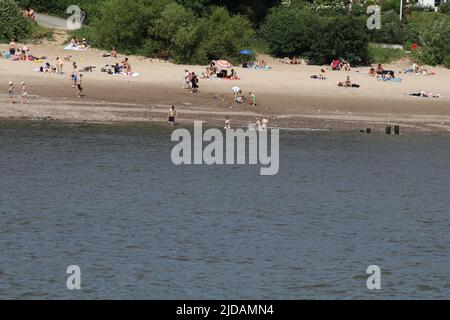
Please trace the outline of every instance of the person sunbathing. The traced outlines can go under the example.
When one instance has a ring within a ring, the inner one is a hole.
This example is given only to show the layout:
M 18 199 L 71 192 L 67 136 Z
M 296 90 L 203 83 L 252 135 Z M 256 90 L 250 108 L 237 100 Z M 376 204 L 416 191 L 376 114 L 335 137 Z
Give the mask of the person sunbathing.
M 341 67 L 340 67 L 342 71 L 350 71 L 351 69 L 350 63 L 348 61 L 344 61 L 341 65 Z
M 113 47 L 110 54 L 111 54 L 111 58 L 117 58 L 117 51 L 115 47 Z
M 71 41 L 71 46 L 74 48 L 78 47 L 80 44 L 79 39 L 78 41 L 77 37 L 73 37 Z
M 122 65 L 122 67 L 125 71 L 127 75 L 131 75 L 132 73 L 132 68 L 130 62 L 129 64 L 129 60 L 127 56 L 121 63 Z
M 15 38 L 13 38 L 9 45 L 9 51 L 12 58 L 15 55 L 17 47 L 17 43 Z
M 327 79 L 325 74 L 325 70 L 323 69 L 322 68 L 319 75 L 312 75 L 311 78 L 314 79 L 325 80 Z
M 336 60 L 333 60 L 330 66 L 331 70 L 337 71 L 340 70 L 341 64 L 340 60 L 338 59 L 334 59 Z
M 382 75 L 381 74 L 383 73 L 384 69 L 382 66 L 382 64 L 378 64 L 375 70 L 376 74 Z
M 239 80 L 239 78 L 236 71 L 233 69 L 232 68 L 231 73 L 229 77 L 229 79 L 234 80 Z
M 287 64 L 291 64 L 292 62 L 292 61 L 289 57 L 285 57 L 282 61 L 282 63 Z
M 84 49 L 88 48 L 89 45 L 86 39 L 84 37 L 80 45 L 81 50 L 82 49 Z
M 350 81 L 350 76 L 347 76 L 347 78 L 344 82 L 340 81 L 337 83 L 337 86 L 342 87 L 351 88 L 349 87 L 355 88 L 359 88 L 360 86 L 360 85 L 352 83 L 351 79 Z
M 422 91 L 419 93 L 413 93 L 408 95 L 413 96 L 422 97 L 433 98 L 440 98 L 441 96 L 440 94 L 436 94 L 431 92 Z

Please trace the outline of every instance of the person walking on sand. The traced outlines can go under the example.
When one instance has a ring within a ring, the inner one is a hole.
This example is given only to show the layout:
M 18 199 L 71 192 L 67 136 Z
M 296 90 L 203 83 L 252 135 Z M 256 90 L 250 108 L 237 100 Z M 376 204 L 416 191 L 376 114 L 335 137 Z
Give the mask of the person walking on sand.
M 199 88 L 198 82 L 199 82 L 197 75 L 193 72 L 192 75 L 191 81 L 192 93 L 197 93 Z
M 183 89 L 190 89 L 190 74 L 188 70 L 186 68 L 183 80 Z
M 82 83 L 82 79 L 83 75 L 81 73 L 78 77 L 76 84 L 76 96 L 79 98 L 83 97 L 82 92 L 83 92 Z
M 225 125 L 224 129 L 226 130 L 230 130 L 231 128 L 231 122 L 229 117 L 227 116 L 225 120 Z
M 56 68 L 57 68 L 56 70 L 58 75 L 62 75 L 63 71 L 63 68 L 64 64 L 62 60 L 58 57 L 57 56 L 56 63 Z
M 177 113 L 175 109 L 175 106 L 173 106 L 169 109 L 168 118 L 168 124 L 172 126 L 175 126 L 176 122 Z
M 22 104 L 30 104 L 29 100 L 28 99 L 28 95 L 27 88 L 25 82 L 22 82 L 21 84 L 22 90 L 22 94 L 21 96 L 22 100 Z
M 12 81 L 9 81 L 8 95 L 10 100 L 10 103 L 13 104 L 15 103 L 15 90 L 14 85 Z
M 80 75 L 78 69 L 76 62 L 73 62 L 73 69 L 71 77 L 73 83 L 72 88 L 76 88 L 78 79 Z
M 249 93 L 249 102 L 251 106 L 256 107 L 256 95 L 254 93 L 250 92 Z

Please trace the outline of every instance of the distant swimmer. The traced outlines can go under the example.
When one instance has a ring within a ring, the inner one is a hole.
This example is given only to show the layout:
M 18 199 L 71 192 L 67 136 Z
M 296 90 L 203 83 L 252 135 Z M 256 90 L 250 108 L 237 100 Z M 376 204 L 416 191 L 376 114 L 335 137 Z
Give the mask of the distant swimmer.
M 175 109 L 175 106 L 172 106 L 169 111 L 168 116 L 168 124 L 172 125 L 173 127 L 176 124 L 177 112 Z

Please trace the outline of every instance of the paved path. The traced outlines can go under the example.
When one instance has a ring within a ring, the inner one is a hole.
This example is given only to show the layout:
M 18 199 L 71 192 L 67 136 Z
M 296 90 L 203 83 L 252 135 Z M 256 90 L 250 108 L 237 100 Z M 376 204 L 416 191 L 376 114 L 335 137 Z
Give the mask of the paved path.
M 67 27 L 66 20 L 64 19 L 51 16 L 44 14 L 36 13 L 36 22 L 40 25 L 47 28 L 63 30 L 69 30 Z

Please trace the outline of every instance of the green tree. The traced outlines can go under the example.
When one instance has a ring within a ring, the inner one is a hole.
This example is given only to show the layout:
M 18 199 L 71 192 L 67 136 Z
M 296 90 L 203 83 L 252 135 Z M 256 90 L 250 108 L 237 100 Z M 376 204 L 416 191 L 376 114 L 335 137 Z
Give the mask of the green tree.
M 432 65 L 444 64 L 448 66 L 450 49 L 450 16 L 442 16 L 425 26 L 421 35 L 421 40 L 422 48 L 420 52 L 420 58 L 424 63 Z
M 363 64 L 368 62 L 368 39 L 364 17 L 356 17 L 341 15 L 333 16 L 329 17 L 320 15 L 304 7 L 288 7 L 286 8 L 279 8 L 272 10 L 260 31 L 260 35 L 267 44 L 269 50 L 272 54 L 280 57 L 287 56 L 303 56 L 309 59 L 311 63 L 321 64 L 328 63 L 335 58 L 342 58 L 347 59 L 354 64 Z
M 12 0 L 0 0 L 0 40 L 11 40 L 12 38 L 16 38 L 20 39 L 26 37 L 30 35 L 32 26 L 30 21 L 25 18 L 21 10 L 16 2 Z

